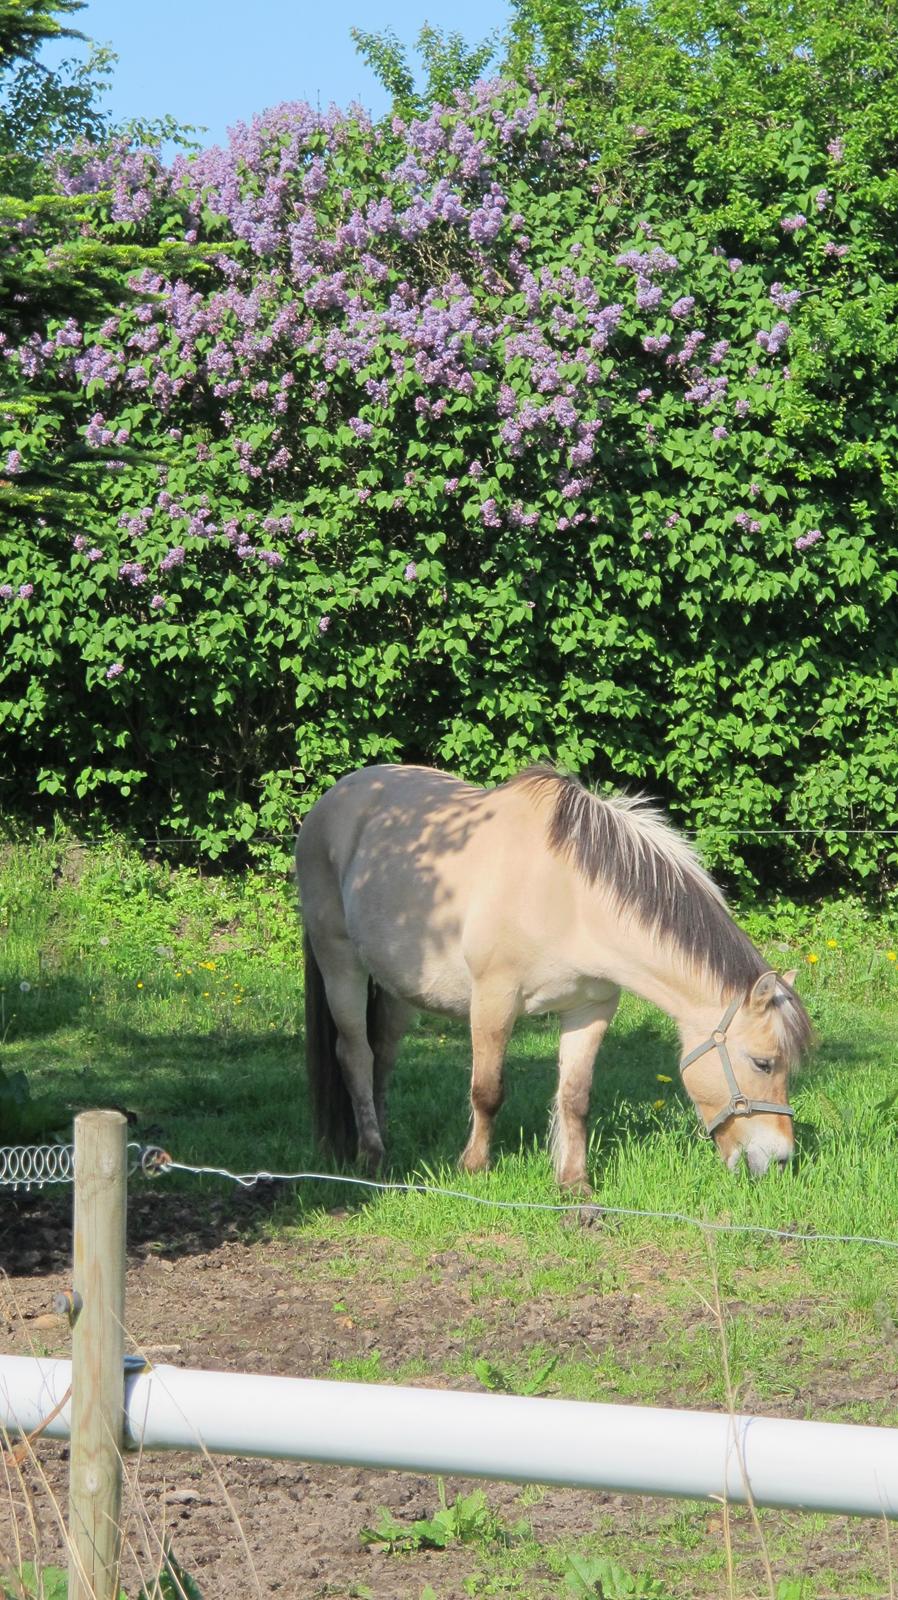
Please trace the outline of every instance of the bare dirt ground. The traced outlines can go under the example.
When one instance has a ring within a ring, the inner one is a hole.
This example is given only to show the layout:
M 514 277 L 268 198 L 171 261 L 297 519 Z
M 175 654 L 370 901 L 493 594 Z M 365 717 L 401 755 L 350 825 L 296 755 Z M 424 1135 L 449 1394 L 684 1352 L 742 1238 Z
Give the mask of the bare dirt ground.
M 127 1322 L 132 1347 L 153 1360 L 182 1366 L 310 1376 L 334 1376 L 334 1361 L 356 1361 L 380 1350 L 386 1374 L 409 1361 L 450 1367 L 462 1344 L 460 1328 L 472 1313 L 469 1259 L 446 1250 L 428 1260 L 426 1281 L 374 1273 L 368 1291 L 341 1272 L 347 1249 L 305 1236 L 279 1241 L 253 1235 L 259 1214 L 249 1205 L 187 1202 L 182 1195 L 154 1193 L 137 1195 L 130 1205 Z M 299 1599 L 360 1594 L 379 1600 L 417 1600 L 429 1584 L 438 1600 L 499 1593 L 542 1597 L 565 1591 L 550 1562 L 535 1556 L 529 1569 L 490 1579 L 477 1545 L 396 1555 L 373 1552 L 359 1537 L 385 1505 L 403 1522 L 434 1514 L 437 1486 L 429 1477 L 322 1465 L 158 1455 L 144 1458 L 135 1472 L 123 1578 L 132 1597 L 152 1566 L 162 1532 L 171 1537 L 178 1560 L 195 1575 L 207 1600 L 282 1595 Z M 0 1201 L 0 1340 L 6 1353 L 68 1355 L 68 1324 L 50 1314 L 52 1294 L 70 1286 L 69 1198 L 15 1199 L 5 1195 Z M 678 1507 L 671 1502 L 549 1488 L 537 1497 L 514 1485 L 485 1484 L 490 1505 L 508 1525 L 525 1517 L 542 1547 L 601 1531 L 610 1557 L 638 1546 L 650 1571 L 665 1571 Z M 512 1308 L 507 1299 L 479 1300 L 476 1308 L 503 1354 L 512 1354 L 541 1338 L 562 1354 L 664 1340 L 649 1299 L 634 1286 L 604 1295 L 587 1289 L 555 1308 L 547 1298 Z M 42 1439 L 36 1446 L 37 1461 L 0 1481 L 0 1566 L 10 1558 L 11 1534 L 2 1532 L 6 1499 L 12 1498 L 27 1557 L 33 1554 L 32 1511 L 43 1562 L 64 1561 L 62 1539 L 48 1489 L 65 1504 L 66 1447 Z M 818 1573 L 814 1596 L 856 1594 L 860 1552 L 867 1546 L 872 1569 L 886 1568 L 871 1551 L 882 1543 L 882 1529 L 832 1518 L 825 1534 L 802 1542 L 801 1570 Z M 671 1582 L 678 1594 L 724 1595 L 727 1583 L 697 1560 L 721 1547 L 722 1519 L 713 1506 L 691 1521 L 696 1560 L 694 1587 Z M 734 1527 L 741 1548 L 739 1595 L 769 1594 L 749 1517 L 737 1512 Z M 824 1370 L 800 1399 L 799 1412 L 822 1400 L 831 1407 L 839 1376 Z M 412 1382 L 472 1388 L 476 1380 L 423 1374 Z M 364 1252 L 396 1252 L 395 1241 L 364 1240 Z M 882 1372 L 883 1394 L 898 1395 L 898 1374 Z M 679 1394 L 673 1384 L 669 1403 L 702 1405 L 702 1397 Z M 448 1498 L 475 1485 L 450 1479 Z M 342 1310 L 344 1291 L 352 1301 L 352 1316 Z M 796 1414 L 795 1396 L 782 1409 Z

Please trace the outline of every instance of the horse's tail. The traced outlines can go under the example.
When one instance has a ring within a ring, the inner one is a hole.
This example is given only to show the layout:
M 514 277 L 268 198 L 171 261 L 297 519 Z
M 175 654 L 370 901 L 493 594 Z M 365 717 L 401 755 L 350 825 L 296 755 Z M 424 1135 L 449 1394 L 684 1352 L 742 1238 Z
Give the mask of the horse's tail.
M 352 1103 L 337 1056 L 337 1028 L 329 1006 L 322 974 L 307 934 L 304 935 L 305 1043 L 306 1067 L 315 1140 L 339 1161 L 353 1161 L 357 1153 L 357 1129 Z

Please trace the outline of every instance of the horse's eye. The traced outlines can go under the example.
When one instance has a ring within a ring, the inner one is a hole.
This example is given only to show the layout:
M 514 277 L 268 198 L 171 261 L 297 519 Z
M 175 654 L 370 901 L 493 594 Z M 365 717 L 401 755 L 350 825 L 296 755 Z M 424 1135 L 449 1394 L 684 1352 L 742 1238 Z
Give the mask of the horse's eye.
M 752 1058 L 754 1066 L 761 1072 L 767 1074 L 773 1073 L 774 1065 L 773 1059 L 768 1058 Z

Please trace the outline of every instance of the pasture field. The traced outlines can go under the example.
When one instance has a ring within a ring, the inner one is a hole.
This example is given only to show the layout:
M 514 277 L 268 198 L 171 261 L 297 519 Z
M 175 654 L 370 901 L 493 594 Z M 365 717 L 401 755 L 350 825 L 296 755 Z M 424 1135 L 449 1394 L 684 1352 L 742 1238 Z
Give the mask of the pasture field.
M 221 1178 L 175 1175 L 133 1183 L 128 1316 L 135 1345 L 179 1362 L 601 1400 L 749 1409 L 784 1415 L 898 1425 L 898 1248 L 705 1232 L 682 1221 L 610 1216 L 585 1224 L 574 1214 L 481 1207 L 462 1198 L 375 1192 L 307 1181 L 247 1196 Z M 0 891 L 0 1143 L 19 1142 L 49 1114 L 10 1090 L 20 1069 L 62 1122 L 87 1105 L 118 1105 L 131 1115 L 134 1139 L 163 1144 L 178 1161 L 241 1170 L 327 1170 L 312 1146 L 302 1075 L 300 938 L 287 876 L 213 877 L 147 860 L 118 840 L 85 849 L 63 839 L 4 849 Z M 141 1505 L 168 1522 L 178 1554 L 208 1594 L 242 1593 L 411 1597 L 514 1595 L 777 1596 L 782 1600 L 895 1594 L 888 1529 L 880 1523 L 699 1505 L 487 1484 L 474 1502 L 470 1483 L 445 1485 L 441 1549 L 419 1525 L 440 1510 L 439 1487 L 431 1479 L 281 1464 L 170 1462 L 141 1463 Z M 740 1224 L 898 1240 L 898 911 L 875 914 L 852 900 L 802 908 L 783 902 L 739 916 L 774 966 L 794 966 L 821 1039 L 811 1066 L 794 1083 L 798 1152 L 791 1169 L 756 1182 L 724 1171 L 679 1086 L 674 1025 L 638 1000 L 627 998 L 597 1064 L 592 1111 L 591 1174 L 600 1203 Z M 468 1053 L 464 1029 L 425 1017 L 407 1038 L 391 1092 L 390 1173 L 502 1202 L 558 1202 L 543 1146 L 558 1032 L 550 1019 L 520 1027 L 513 1040 L 491 1174 L 462 1180 L 453 1165 L 466 1137 Z M 68 1195 L 0 1197 L 0 1313 L 5 1349 L 65 1350 L 64 1330 L 36 1322 L 66 1274 Z M 43 1452 L 50 1487 L 62 1486 L 59 1450 Z M 58 1558 L 58 1536 L 48 1521 L 41 1555 Z M 0 1539 L 0 1570 L 16 1556 Z M 187 1499 L 170 1501 L 171 1486 L 187 1484 Z

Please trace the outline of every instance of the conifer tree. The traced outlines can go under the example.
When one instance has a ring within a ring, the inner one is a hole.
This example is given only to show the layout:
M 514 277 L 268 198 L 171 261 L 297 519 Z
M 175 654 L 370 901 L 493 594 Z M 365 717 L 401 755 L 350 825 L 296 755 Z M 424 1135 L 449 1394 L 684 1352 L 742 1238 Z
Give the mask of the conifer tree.
M 144 131 L 136 127 L 113 129 L 97 104 L 107 54 L 92 55 L 80 76 L 44 67 L 36 57 L 44 42 L 61 38 L 84 39 L 66 20 L 83 8 L 83 0 L 0 0 L 0 329 L 0 545 L 16 536 L 10 517 L 17 511 L 55 522 L 78 514 L 90 501 L 92 488 L 111 456 L 128 461 L 127 449 L 87 448 L 73 417 L 72 394 L 52 378 L 42 384 L 40 373 L 49 344 L 64 345 L 75 325 L 101 321 L 132 297 L 131 279 L 139 270 L 202 270 L 204 255 L 179 239 L 145 245 L 123 228 L 118 239 L 97 236 L 96 220 L 109 198 L 92 182 L 58 181 L 51 140 L 84 149 L 86 161 L 96 162 L 107 151 L 119 156 Z M 185 133 L 167 118 L 149 132 L 177 138 Z M 15 111 L 29 104 L 31 114 L 17 127 Z M 137 150 L 134 158 L 154 164 L 154 152 Z

